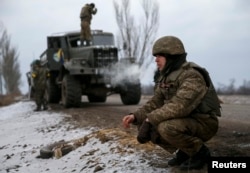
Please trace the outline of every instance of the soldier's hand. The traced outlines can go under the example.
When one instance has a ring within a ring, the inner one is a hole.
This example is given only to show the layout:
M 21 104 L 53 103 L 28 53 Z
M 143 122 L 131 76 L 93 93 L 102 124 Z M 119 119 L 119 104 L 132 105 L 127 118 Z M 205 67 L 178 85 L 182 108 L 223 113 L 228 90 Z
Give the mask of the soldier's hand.
M 135 119 L 134 114 L 130 114 L 125 116 L 124 117 L 122 120 L 124 128 L 129 128 L 130 127 L 130 123 L 132 123 Z

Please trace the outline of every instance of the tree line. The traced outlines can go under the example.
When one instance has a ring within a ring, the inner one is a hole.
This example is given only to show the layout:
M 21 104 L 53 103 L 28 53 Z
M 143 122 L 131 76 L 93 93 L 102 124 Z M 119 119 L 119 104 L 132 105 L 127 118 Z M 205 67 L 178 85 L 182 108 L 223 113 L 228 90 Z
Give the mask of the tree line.
M 230 84 L 227 85 L 223 84 L 219 84 L 219 85 L 216 89 L 217 94 L 222 95 L 250 95 L 250 81 L 244 80 L 242 84 L 237 87 L 235 85 L 235 80 L 233 79 L 231 79 Z M 150 84 L 146 85 L 143 85 L 142 88 L 142 93 L 145 95 L 152 95 L 154 92 L 154 84 Z
M 231 79 L 229 85 L 219 84 L 219 86 L 217 88 L 217 93 L 223 95 L 250 95 L 250 81 L 244 80 L 242 84 L 238 87 L 235 86 L 235 79 Z
M 7 31 L 4 27 L 3 23 L 1 21 L 0 24 L 0 94 L 4 95 L 3 94 L 5 90 L 6 95 L 10 95 L 14 94 L 15 95 L 19 95 L 21 94 L 20 87 L 21 83 L 21 79 L 20 64 L 18 59 L 19 57 L 18 51 L 16 47 L 12 45 L 10 36 L 8 35 Z

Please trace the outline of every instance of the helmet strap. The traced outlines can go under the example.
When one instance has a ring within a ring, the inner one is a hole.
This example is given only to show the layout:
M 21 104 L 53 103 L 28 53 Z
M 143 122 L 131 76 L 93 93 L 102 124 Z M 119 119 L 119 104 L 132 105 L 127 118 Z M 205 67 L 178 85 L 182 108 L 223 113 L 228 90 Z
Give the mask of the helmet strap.
M 177 55 L 169 55 L 169 54 L 163 57 L 166 57 L 167 61 L 167 64 L 166 62 L 165 66 L 161 72 L 161 74 L 163 74 L 165 76 L 169 75 L 172 72 L 178 69 L 182 66 L 182 64 L 186 62 L 186 59 L 187 53 L 183 53 L 185 54 Z

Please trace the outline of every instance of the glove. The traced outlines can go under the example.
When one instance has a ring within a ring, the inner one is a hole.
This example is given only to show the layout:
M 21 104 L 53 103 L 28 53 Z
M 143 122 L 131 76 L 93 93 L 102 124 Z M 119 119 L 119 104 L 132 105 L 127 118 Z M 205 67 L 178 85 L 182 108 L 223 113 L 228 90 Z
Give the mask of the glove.
M 150 133 L 150 136 L 152 143 L 156 144 L 160 144 L 161 143 L 160 139 L 160 135 L 156 129 L 156 128 L 152 126 Z
M 31 73 L 32 78 L 36 78 L 36 73 L 32 72 L 34 73 Z
M 139 143 L 143 144 L 149 141 L 150 141 L 151 138 L 150 137 L 151 129 L 152 125 L 148 122 L 144 121 L 141 126 L 138 133 L 137 140 Z

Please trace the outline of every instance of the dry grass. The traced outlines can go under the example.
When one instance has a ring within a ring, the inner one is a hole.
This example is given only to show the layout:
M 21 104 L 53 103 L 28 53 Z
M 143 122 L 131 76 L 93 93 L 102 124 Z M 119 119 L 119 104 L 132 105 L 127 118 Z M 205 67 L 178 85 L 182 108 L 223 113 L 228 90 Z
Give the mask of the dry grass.
M 16 98 L 21 95 L 17 94 L 9 94 L 7 95 L 0 95 L 0 107 L 7 106 L 17 101 L 17 99 Z

